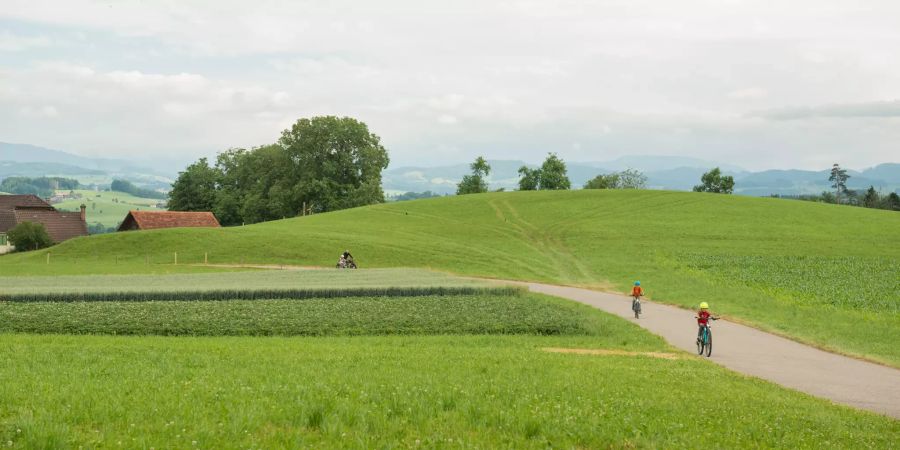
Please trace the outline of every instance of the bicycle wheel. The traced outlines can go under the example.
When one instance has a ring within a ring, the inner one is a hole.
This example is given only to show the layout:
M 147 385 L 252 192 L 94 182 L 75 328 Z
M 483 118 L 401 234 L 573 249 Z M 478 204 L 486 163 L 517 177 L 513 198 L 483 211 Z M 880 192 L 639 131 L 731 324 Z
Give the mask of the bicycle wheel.
M 703 334 L 702 336 L 702 333 L 698 336 L 697 341 L 697 346 L 698 354 L 702 356 L 705 348 Z
M 712 339 L 711 330 L 707 330 L 706 349 L 706 356 L 709 357 L 711 356 L 712 346 Z

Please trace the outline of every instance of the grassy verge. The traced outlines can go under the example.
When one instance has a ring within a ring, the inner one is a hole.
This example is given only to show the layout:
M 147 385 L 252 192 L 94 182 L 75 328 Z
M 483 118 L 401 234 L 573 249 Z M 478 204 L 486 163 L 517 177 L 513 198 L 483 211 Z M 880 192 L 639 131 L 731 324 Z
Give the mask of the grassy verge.
M 416 447 L 431 448 L 574 448 L 633 447 L 662 448 L 705 446 L 729 448 L 766 447 L 811 448 L 891 447 L 900 437 L 900 422 L 842 407 L 735 374 L 695 358 L 675 361 L 643 357 L 550 354 L 537 349 L 549 341 L 565 347 L 565 338 L 474 336 L 318 338 L 227 338 L 77 337 L 4 335 L 0 355 L 0 441 L 17 448 L 129 447 L 154 448 Z
M 662 340 L 640 331 L 632 325 L 583 305 L 551 297 L 532 294 L 494 295 L 350 298 L 295 300 L 271 300 L 212 302 L 77 302 L 6 303 L 0 307 L 0 332 L 141 335 L 304 335 L 309 336 L 348 335 L 498 334 L 573 335 L 593 336 L 596 344 L 637 346 L 642 349 L 650 349 Z

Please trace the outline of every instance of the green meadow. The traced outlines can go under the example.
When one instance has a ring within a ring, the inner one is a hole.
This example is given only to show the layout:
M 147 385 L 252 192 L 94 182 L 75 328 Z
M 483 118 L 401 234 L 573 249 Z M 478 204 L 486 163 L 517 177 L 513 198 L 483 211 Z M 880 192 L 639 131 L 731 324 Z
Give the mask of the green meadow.
M 623 320 L 565 301 L 537 297 L 529 299 L 561 312 L 560 321 L 571 325 L 564 334 L 548 336 L 526 330 L 516 335 L 469 334 L 455 327 L 455 312 L 439 307 L 433 327 L 413 336 L 235 337 L 89 336 L 4 334 L 0 355 L 0 440 L 12 448 L 89 448 L 112 447 L 151 448 L 550 448 L 665 448 L 703 445 L 725 448 L 768 447 L 813 448 L 891 447 L 900 437 L 900 421 L 844 407 L 730 372 L 702 359 L 671 351 L 660 339 Z M 547 352 L 546 348 L 595 348 L 633 352 L 629 354 L 574 354 Z M 522 320 L 501 315 L 492 318 L 509 324 Z M 349 308 L 372 308 L 360 301 Z
M 650 299 L 691 308 L 707 300 L 715 313 L 835 351 L 900 366 L 900 352 L 893 343 L 900 341 L 900 233 L 900 216 L 894 212 L 784 200 L 682 192 L 589 190 L 562 192 L 514 192 L 462 196 L 378 205 L 236 228 L 165 230 L 76 239 L 51 249 L 51 264 L 46 264 L 46 251 L 0 257 L 0 275 L 139 273 L 172 270 L 191 264 L 284 264 L 332 267 L 343 248 L 350 248 L 363 267 L 424 267 L 463 275 L 539 281 L 625 292 L 636 278 L 641 280 Z M 173 266 L 175 252 L 181 266 Z

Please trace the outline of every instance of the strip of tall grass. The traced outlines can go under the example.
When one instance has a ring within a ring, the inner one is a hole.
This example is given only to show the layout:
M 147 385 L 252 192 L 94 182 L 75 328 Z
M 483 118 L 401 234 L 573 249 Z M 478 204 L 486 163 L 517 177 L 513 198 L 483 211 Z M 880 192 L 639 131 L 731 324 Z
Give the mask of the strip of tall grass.
M 617 334 L 632 342 L 638 340 L 623 329 L 627 325 L 582 305 L 546 296 L 480 294 L 451 296 L 319 298 L 302 300 L 235 300 L 224 302 L 195 301 L 101 302 L 54 302 L 8 303 L 0 307 L 0 332 L 74 334 L 157 335 L 270 335 L 293 336 L 473 334 L 585 335 L 594 336 Z
M 264 289 L 190 290 L 138 292 L 134 291 L 112 292 L 59 292 L 0 294 L 0 301 L 17 303 L 40 302 L 136 302 L 159 301 L 220 301 L 243 300 L 284 299 L 298 300 L 318 298 L 373 297 L 459 296 L 466 295 L 516 295 L 522 288 L 501 286 L 493 287 L 478 287 L 460 286 L 456 287 L 428 286 L 426 287 L 364 287 L 342 288 L 300 289 Z

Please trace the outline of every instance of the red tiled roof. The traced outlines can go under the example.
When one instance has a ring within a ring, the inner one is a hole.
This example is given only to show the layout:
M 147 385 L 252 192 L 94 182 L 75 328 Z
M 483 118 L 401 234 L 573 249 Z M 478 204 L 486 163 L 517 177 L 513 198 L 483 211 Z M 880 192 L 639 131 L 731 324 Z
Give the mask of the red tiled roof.
M 86 224 L 81 218 L 80 212 L 60 212 L 53 209 L 29 208 L 19 208 L 14 211 L 17 225 L 23 222 L 28 222 L 39 223 L 43 225 L 51 239 L 57 243 L 79 236 L 87 236 L 88 232 Z
M 130 211 L 123 222 L 119 229 L 120 231 L 133 228 L 128 226 L 131 219 L 136 225 L 136 229 L 144 230 L 166 228 L 191 227 L 219 227 L 220 225 L 212 212 L 187 212 L 165 211 Z
M 39 208 L 52 209 L 53 207 L 48 203 L 37 196 L 29 194 L 30 195 L 0 195 L 0 209 L 4 209 L 6 210 L 20 208 Z

